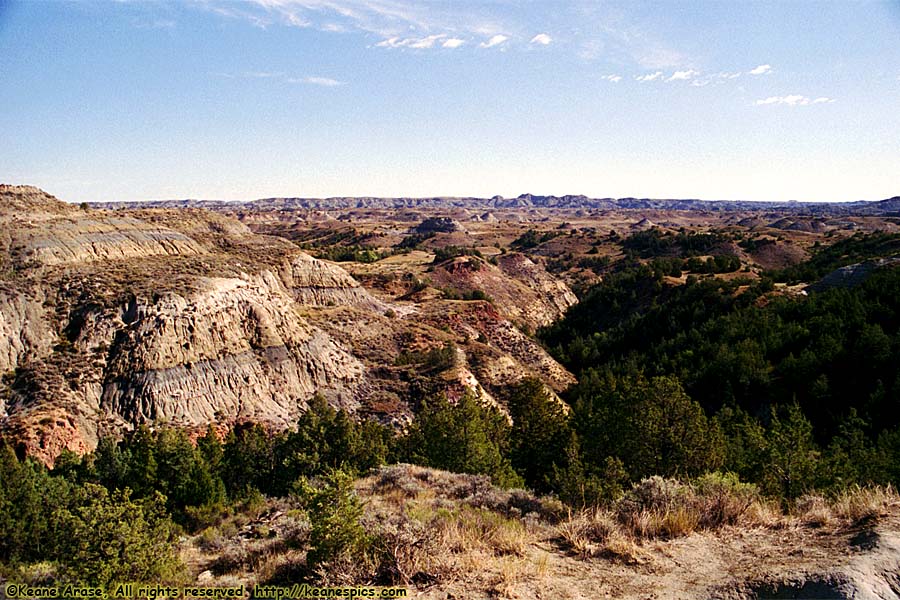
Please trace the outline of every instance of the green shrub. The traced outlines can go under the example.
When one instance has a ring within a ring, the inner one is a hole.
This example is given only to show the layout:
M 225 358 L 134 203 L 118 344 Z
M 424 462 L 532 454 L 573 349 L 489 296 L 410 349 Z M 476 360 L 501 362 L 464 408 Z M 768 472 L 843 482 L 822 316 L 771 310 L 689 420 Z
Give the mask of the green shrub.
M 177 580 L 182 566 L 176 552 L 176 528 L 165 512 L 165 498 L 158 494 L 138 501 L 132 500 L 128 490 L 109 493 L 103 486 L 86 484 L 76 493 L 74 506 L 55 515 L 59 522 L 56 554 L 61 566 L 60 572 L 63 579 L 90 585 L 106 586 L 117 581 L 152 582 L 157 583 Z
M 315 484 L 304 478 L 299 479 L 295 485 L 295 493 L 306 509 L 310 524 L 309 542 L 310 546 L 307 556 L 307 564 L 311 571 L 316 571 L 326 567 L 331 563 L 348 559 L 359 561 L 367 560 L 366 555 L 371 546 L 372 541 L 361 524 L 360 519 L 363 513 L 363 506 L 354 490 L 352 476 L 341 470 L 333 470 Z

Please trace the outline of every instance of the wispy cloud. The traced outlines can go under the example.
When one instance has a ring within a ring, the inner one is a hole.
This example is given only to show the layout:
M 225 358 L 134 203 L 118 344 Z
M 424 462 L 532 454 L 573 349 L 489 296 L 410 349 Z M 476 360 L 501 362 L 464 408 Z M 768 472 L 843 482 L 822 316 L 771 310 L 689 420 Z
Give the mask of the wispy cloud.
M 424 37 L 410 44 L 410 47 L 418 49 L 425 48 L 430 48 L 434 46 L 437 41 L 447 36 L 443 34 L 437 34 Z
M 699 75 L 698 71 L 691 69 L 686 70 L 676 71 L 669 77 L 665 80 L 668 82 L 677 81 L 686 81 L 691 79 Z
M 436 43 L 442 39 L 448 37 L 444 34 L 438 34 L 422 37 L 409 37 L 405 38 L 393 37 L 374 44 L 378 47 L 399 48 L 427 49 L 434 47 Z M 453 46 L 448 46 L 444 45 L 444 47 L 455 47 Z
M 393 40 L 393 44 L 379 43 L 378 47 L 395 47 L 400 41 L 411 40 L 401 47 L 410 47 L 420 41 L 428 47 L 442 47 L 453 48 L 461 46 L 466 39 L 477 36 L 483 38 L 522 30 L 513 23 L 522 16 L 513 11 L 501 10 L 489 4 L 484 5 L 456 3 L 442 4 L 412 0 L 195 0 L 193 6 L 227 17 L 244 19 L 263 28 L 276 24 L 337 32 L 354 32 L 377 35 L 384 43 Z M 427 46 L 429 37 L 439 35 L 446 41 Z
M 408 44 L 408 40 L 403 40 L 398 37 L 393 37 L 388 39 L 383 40 L 375 44 L 376 47 L 386 47 L 391 48 L 402 47 Z
M 605 75 L 600 77 L 601 80 L 605 80 L 613 83 L 617 83 L 621 81 L 622 80 L 622 76 L 615 74 L 611 74 L 609 75 Z
M 286 75 L 282 72 L 254 71 L 245 71 L 238 74 L 238 76 L 242 78 L 255 79 L 260 79 L 281 78 Z
M 496 34 L 486 41 L 479 44 L 480 47 L 485 48 L 489 48 L 497 46 L 506 42 L 509 38 L 508 36 L 501 34 Z
M 767 74 L 772 72 L 772 66 L 768 64 L 764 64 L 756 67 L 747 72 L 748 74 L 757 76 L 760 75 Z
M 198 4 L 198 5 L 215 14 L 227 18 L 244 20 L 256 27 L 264 29 L 273 24 L 272 16 L 254 11 L 252 5 L 249 11 L 237 6 L 224 3 L 216 4 L 208 2 Z
M 549 45 L 552 41 L 552 37 L 545 33 L 539 33 L 533 37 L 530 41 L 530 43 L 534 44 Z
M 656 72 L 639 76 L 634 77 L 635 80 L 641 82 L 648 82 L 662 79 L 664 75 L 662 71 L 656 71 Z
M 828 97 L 819 97 L 812 99 L 804 95 L 792 94 L 794 95 L 777 96 L 773 96 L 763 99 L 758 100 L 754 103 L 759 106 L 768 105 L 804 106 L 814 104 L 827 104 L 834 103 L 835 99 Z
M 243 71 L 236 73 L 220 73 L 217 75 L 229 79 L 247 79 L 270 80 L 292 84 L 297 84 L 297 83 L 330 87 L 345 85 L 346 83 L 332 78 L 316 76 L 293 77 L 287 75 L 283 72 L 255 71 Z
M 331 78 L 314 76 L 306 76 L 308 77 L 296 78 L 289 78 L 285 80 L 289 83 L 299 83 L 319 86 L 328 87 L 333 87 L 345 85 L 345 82 L 339 81 Z

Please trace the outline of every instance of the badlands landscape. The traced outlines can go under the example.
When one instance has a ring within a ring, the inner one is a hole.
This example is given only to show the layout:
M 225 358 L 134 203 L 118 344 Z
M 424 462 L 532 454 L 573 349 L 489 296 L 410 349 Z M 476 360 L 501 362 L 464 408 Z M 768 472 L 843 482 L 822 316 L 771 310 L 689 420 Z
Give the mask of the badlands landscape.
M 726 600 L 789 599 L 900 600 L 900 24 L 898 1 L 736 2 L 436 0 L 87 0 L 47 2 L 0 1 L 0 599 L 322 598 Z
M 3 186 L 0 190 L 0 371 L 0 418 L 7 480 L 43 485 L 128 487 L 136 500 L 159 488 L 180 538 L 160 537 L 172 561 L 130 574 L 131 578 L 223 586 L 306 581 L 330 584 L 402 585 L 423 598 L 530 597 L 893 598 L 900 595 L 900 502 L 896 493 L 898 447 L 895 297 L 886 296 L 900 251 L 900 199 L 848 204 L 747 203 L 566 197 L 269 199 L 243 203 L 200 201 L 68 204 L 32 186 Z M 38 556 L 8 548 L 4 576 L 15 581 L 98 581 L 60 557 L 35 567 Z M 339 543 L 318 530 L 315 493 L 336 493 Z M 846 334 L 843 367 L 829 368 L 819 321 Z M 172 487 L 196 467 L 212 482 L 207 492 Z M 841 369 L 866 361 L 848 393 Z M 705 337 L 684 354 L 680 335 L 690 329 Z M 7 534 L 26 543 L 43 534 L 14 528 Z M 28 501 L 7 487 L 5 507 Z M 742 329 L 759 318 L 760 330 Z

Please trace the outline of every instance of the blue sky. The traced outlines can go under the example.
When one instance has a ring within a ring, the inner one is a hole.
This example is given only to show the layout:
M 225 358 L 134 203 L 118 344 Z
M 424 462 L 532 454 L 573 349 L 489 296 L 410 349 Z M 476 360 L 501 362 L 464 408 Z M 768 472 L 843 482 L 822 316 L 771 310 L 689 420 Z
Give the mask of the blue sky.
M 900 194 L 900 2 L 564 2 L 357 0 L 34 1 L 0 2 L 0 182 L 35 184 L 67 201 L 92 201 L 178 198 L 250 199 L 274 196 L 381 196 L 583 194 L 598 197 L 675 197 L 768 200 L 840 200 L 879 199 Z

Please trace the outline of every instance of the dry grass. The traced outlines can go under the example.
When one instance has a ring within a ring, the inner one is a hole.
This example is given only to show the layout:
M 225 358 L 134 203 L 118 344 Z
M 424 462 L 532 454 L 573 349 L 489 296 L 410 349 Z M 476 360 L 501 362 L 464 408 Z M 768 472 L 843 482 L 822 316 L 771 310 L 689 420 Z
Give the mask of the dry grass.
M 743 515 L 741 520 L 741 524 L 748 527 L 760 527 L 772 529 L 781 528 L 785 526 L 785 516 L 779 503 L 774 501 L 758 499 L 751 503 Z
M 376 474 L 359 483 L 358 489 L 367 502 L 367 519 L 378 532 L 376 542 L 379 564 L 376 580 L 385 584 L 433 583 L 453 581 L 476 573 L 492 573 L 494 590 L 503 596 L 511 587 L 546 573 L 548 557 L 535 561 L 529 556 L 540 541 L 553 535 L 550 523 L 561 520 L 562 505 L 554 500 L 538 498 L 524 490 L 503 490 L 493 487 L 487 477 L 455 474 L 408 465 L 395 465 L 380 469 Z
M 841 492 L 832 498 L 826 498 L 820 495 L 812 494 L 805 495 L 797 499 L 794 504 L 794 516 L 807 526 L 822 527 L 844 524 L 854 524 L 887 514 L 890 508 L 900 505 L 900 494 L 891 486 L 873 486 L 861 487 L 857 485 Z
M 839 494 L 832 504 L 832 509 L 836 517 L 850 521 L 857 522 L 865 519 L 884 515 L 890 507 L 900 505 L 900 495 L 891 485 L 885 487 L 875 486 L 862 488 L 858 486 L 853 487 Z
M 645 553 L 634 538 L 618 521 L 614 512 L 601 508 L 593 508 L 576 513 L 557 525 L 556 530 L 562 540 L 574 553 L 582 558 L 604 557 L 631 564 L 641 562 Z
M 740 483 L 733 475 L 714 473 L 700 478 L 692 485 L 672 479 L 652 477 L 635 484 L 632 489 L 616 506 L 617 520 L 633 535 L 640 538 L 673 538 L 687 535 L 697 530 L 712 530 L 727 525 L 734 525 L 741 521 L 752 505 L 760 499 L 755 486 Z
M 794 504 L 796 515 L 805 525 L 813 527 L 826 527 L 834 524 L 834 514 L 827 500 L 822 496 L 811 494 L 807 494 L 797 499 Z
M 600 508 L 593 508 L 571 515 L 557 526 L 557 531 L 562 539 L 576 554 L 584 557 L 595 556 L 599 554 L 599 550 L 614 532 L 618 532 L 619 526 L 613 514 Z
M 556 500 L 543 499 L 521 490 L 501 490 L 492 486 L 487 478 L 450 473 L 406 465 L 387 466 L 355 484 L 365 506 L 363 525 L 373 538 L 372 546 L 360 555 L 327 564 L 319 573 L 311 573 L 306 565 L 309 525 L 301 514 L 274 500 L 247 503 L 243 511 L 198 534 L 187 547 L 194 555 L 190 568 L 205 585 L 220 585 L 226 581 L 283 584 L 304 580 L 323 585 L 367 584 L 376 585 L 401 585 L 421 590 L 427 588 L 468 589 L 472 585 L 494 597 L 519 597 L 524 590 L 552 584 L 557 563 L 565 554 L 586 561 L 606 560 L 624 566 L 641 565 L 641 569 L 653 569 L 661 551 L 664 555 L 673 547 L 668 540 L 725 527 L 791 529 L 807 526 L 836 527 L 876 517 L 900 505 L 900 498 L 893 488 L 855 488 L 830 499 L 814 495 L 799 498 L 787 515 L 778 503 L 760 498 L 753 486 L 747 486 L 726 475 L 711 475 L 689 483 L 656 477 L 637 483 L 621 500 L 608 506 L 564 513 Z
M 508 555 L 523 556 L 531 538 L 522 522 L 481 508 L 464 507 L 457 511 L 442 512 L 432 524 L 446 544 L 455 552 L 470 552 L 474 550 L 497 556 L 504 556 Z

